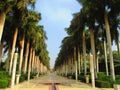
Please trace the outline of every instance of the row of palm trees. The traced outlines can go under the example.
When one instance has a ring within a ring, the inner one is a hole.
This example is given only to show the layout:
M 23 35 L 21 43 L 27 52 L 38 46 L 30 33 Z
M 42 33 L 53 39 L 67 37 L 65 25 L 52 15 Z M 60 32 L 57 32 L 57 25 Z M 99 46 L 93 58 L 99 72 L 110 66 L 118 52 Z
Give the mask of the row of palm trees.
M 77 78 L 78 70 L 80 73 L 80 67 L 83 66 L 82 68 L 84 68 L 84 75 L 88 74 L 87 73 L 86 63 L 87 63 L 86 59 L 86 55 L 89 54 L 90 54 L 91 69 L 92 83 L 96 83 L 94 79 L 97 78 L 97 72 L 99 71 L 98 56 L 97 54 L 105 54 L 105 57 L 107 56 L 106 51 L 106 45 L 107 45 L 109 53 L 110 63 L 110 72 L 111 78 L 114 82 L 115 78 L 114 63 L 112 51 L 112 44 L 114 40 L 118 48 L 119 55 L 120 55 L 119 46 L 119 35 L 118 31 L 120 27 L 120 5 L 120 1 L 118 0 L 76 0 L 82 5 L 82 9 L 77 13 L 73 15 L 74 17 L 72 21 L 71 20 L 71 24 L 68 29 L 67 27 L 66 29 L 68 36 L 64 38 L 64 39 L 62 42 L 61 49 L 59 54 L 56 60 L 55 65 L 55 69 L 58 70 L 61 68 L 67 69 L 67 70 L 71 68 L 70 65 L 70 64 L 74 64 L 75 66 L 72 65 L 72 68 L 75 68 L 74 71 L 76 74 L 76 80 Z M 105 58 L 106 63 L 106 70 L 108 76 L 108 69 L 107 62 L 107 58 Z M 81 65 L 81 61 L 83 64 L 85 65 Z M 95 87 L 95 84 L 93 84 L 93 87 Z M 61 71 L 62 72 L 66 70 Z M 83 57 L 83 62 L 82 60 Z M 93 65 L 93 69 L 92 67 Z
M 41 65 L 43 68 L 44 69 L 49 69 L 49 61 L 50 59 L 48 55 L 47 46 L 45 42 L 45 41 L 47 38 L 46 34 L 44 30 L 43 26 L 39 25 L 39 21 L 41 20 L 41 14 L 35 11 L 34 10 L 35 0 L 1 0 L 0 3 L 0 65 L 1 63 L 2 55 L 2 51 L 4 51 L 4 53 L 8 52 L 8 57 L 6 61 L 6 70 L 10 71 L 9 72 L 9 75 L 11 75 L 12 68 L 13 64 L 13 57 L 15 52 L 19 53 L 18 68 L 18 72 L 20 75 L 23 71 L 23 73 L 27 73 L 28 72 L 27 67 L 28 69 L 29 65 L 33 72 L 37 71 L 39 70 L 34 70 L 34 68 L 38 69 L 40 67 L 37 65 Z M 35 66 L 36 64 L 36 68 Z M 42 69 L 41 71 L 43 71 Z M 38 63 L 35 63 L 36 62 Z

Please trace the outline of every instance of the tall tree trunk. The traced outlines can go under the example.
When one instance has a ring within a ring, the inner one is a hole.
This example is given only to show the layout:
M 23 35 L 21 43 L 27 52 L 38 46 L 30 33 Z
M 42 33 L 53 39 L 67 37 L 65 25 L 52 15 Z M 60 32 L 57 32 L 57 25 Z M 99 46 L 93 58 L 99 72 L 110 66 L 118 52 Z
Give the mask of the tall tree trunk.
M 28 60 L 29 50 L 29 45 L 30 47 L 29 42 L 27 42 L 25 54 L 25 59 L 23 65 L 23 73 L 25 74 L 27 71 Z
M 91 46 L 91 51 L 93 56 L 89 56 L 91 57 L 90 63 L 91 67 L 91 73 L 92 83 L 92 87 L 95 88 L 95 75 L 97 79 L 96 66 L 95 59 L 96 61 L 95 56 L 95 45 L 94 36 L 93 27 L 90 27 L 90 32 Z M 94 66 L 93 67 L 93 65 L 94 65 Z
M 106 41 L 104 39 L 104 50 L 105 62 L 106 71 L 107 77 L 109 75 L 108 70 L 108 65 L 107 57 L 107 53 L 106 49 L 107 51 L 106 46 Z
M 74 47 L 74 58 L 75 70 L 75 77 L 77 81 L 78 79 L 77 65 L 76 54 L 76 47 Z
M 96 78 L 97 78 L 96 67 L 96 58 L 95 54 L 96 56 L 95 52 L 96 54 L 95 49 L 95 45 L 94 36 L 93 27 L 90 27 L 90 34 L 91 46 L 91 51 L 93 56 L 93 60 L 94 70 L 95 74 L 94 72 Z
M 86 44 L 85 35 L 85 31 L 83 31 L 83 51 L 84 63 L 84 74 L 85 76 L 87 71 L 86 66 Z
M 120 37 L 119 39 L 120 36 L 118 38 L 117 45 L 117 49 L 119 57 L 120 60 Z M 118 32 L 119 36 L 120 34 L 120 32 Z
M 97 52 L 95 56 L 96 56 L 96 64 L 97 66 L 96 71 L 99 72 L 99 62 L 98 57 L 99 59 Z
M 108 15 L 109 14 L 105 13 L 105 19 L 106 33 L 107 39 L 109 50 L 110 64 L 110 69 L 111 77 L 113 81 L 115 80 L 115 76 L 114 65 L 113 59 L 112 46 L 111 41 L 110 28 L 108 19 Z
M 8 54 L 8 60 L 6 62 L 6 71 L 9 71 L 9 64 L 10 66 L 9 62 L 10 63 L 11 51 L 11 47 L 9 45 Z
M 32 60 L 31 63 L 32 61 L 31 72 L 35 72 L 33 71 L 34 65 L 35 61 L 36 63 L 35 58 L 35 50 L 33 50 Z
M 34 49 L 30 48 L 30 54 L 28 67 L 28 80 L 30 80 L 31 67 L 31 62 L 32 58 L 33 50 Z
M 93 60 L 93 55 L 90 54 L 90 67 L 91 77 L 92 87 L 95 88 L 95 83 L 94 70 L 94 63 L 93 62 L 94 58 Z
M 15 82 L 16 70 L 17 63 L 18 53 L 15 53 L 14 56 L 13 65 L 12 72 L 11 83 L 10 87 L 12 88 L 14 86 Z
M 10 65 L 9 70 L 9 75 L 11 75 L 12 66 L 14 51 L 15 53 L 15 48 L 17 39 L 18 31 L 18 27 L 16 27 L 13 38 L 12 50 L 11 53 Z
M 75 67 L 74 58 L 73 56 L 71 57 L 72 63 L 72 75 L 74 73 L 75 69 L 74 65 Z
M 6 16 L 6 14 L 7 13 L 4 12 L 0 13 L 0 44 L 1 42 L 1 41 L 3 30 L 4 25 Z
M 81 70 L 80 66 L 81 68 L 80 63 L 80 51 L 78 49 L 78 65 L 79 71 L 78 69 L 79 73 L 80 74 L 81 74 Z
M 21 74 L 22 64 L 23 60 L 23 56 L 24 46 L 24 34 L 20 41 L 20 57 L 19 62 L 19 66 L 18 70 L 19 74 Z
M 1 68 L 2 57 L 3 45 L 3 41 L 0 45 L 0 66 Z

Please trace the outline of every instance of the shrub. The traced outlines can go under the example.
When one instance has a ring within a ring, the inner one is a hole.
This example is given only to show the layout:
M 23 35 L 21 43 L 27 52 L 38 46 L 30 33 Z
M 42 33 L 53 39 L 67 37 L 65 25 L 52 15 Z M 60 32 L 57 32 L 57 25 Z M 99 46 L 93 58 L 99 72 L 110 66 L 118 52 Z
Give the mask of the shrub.
M 7 80 L 1 80 L 0 78 L 0 88 L 4 88 L 8 87 L 9 83 L 9 81 Z
M 114 84 L 120 84 L 120 75 L 116 75 L 116 81 L 114 81 Z
M 113 83 L 116 84 L 120 84 L 120 78 L 119 80 L 115 79 L 117 80 Z
M 97 73 L 97 75 L 98 76 L 97 80 L 108 81 L 110 82 L 111 80 L 110 81 L 110 76 L 107 76 L 104 72 L 101 72 Z
M 85 76 L 80 74 L 78 76 L 78 80 L 82 80 L 80 81 L 85 82 Z
M 96 86 L 102 88 L 112 88 L 113 87 L 111 83 L 107 81 L 96 80 L 95 83 Z
M 75 74 L 72 74 L 72 79 L 75 79 Z
M 0 71 L 0 88 L 3 88 L 8 87 L 11 80 L 11 78 L 12 77 L 8 76 L 8 73 L 4 71 Z

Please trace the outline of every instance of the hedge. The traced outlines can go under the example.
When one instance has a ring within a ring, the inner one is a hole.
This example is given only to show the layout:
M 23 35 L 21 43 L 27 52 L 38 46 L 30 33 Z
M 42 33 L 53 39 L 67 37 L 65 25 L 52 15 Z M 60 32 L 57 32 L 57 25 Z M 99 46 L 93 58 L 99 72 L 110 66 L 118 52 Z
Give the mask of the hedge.
M 113 86 L 110 82 L 106 81 L 96 80 L 95 82 L 95 86 L 102 88 L 112 88 Z
M 9 83 L 9 81 L 7 80 L 0 80 L 0 88 L 4 88 L 8 87 Z

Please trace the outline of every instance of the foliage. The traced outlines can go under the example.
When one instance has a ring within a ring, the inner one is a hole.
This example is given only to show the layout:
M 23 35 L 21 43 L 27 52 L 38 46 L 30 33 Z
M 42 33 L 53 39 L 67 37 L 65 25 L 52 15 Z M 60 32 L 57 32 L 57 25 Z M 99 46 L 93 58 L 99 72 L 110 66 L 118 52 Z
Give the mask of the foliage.
M 120 84 L 120 75 L 116 75 L 116 81 L 115 79 L 114 84 Z
M 19 81 L 22 82 L 26 80 L 27 80 L 28 74 L 27 73 L 25 74 L 21 74 L 20 79 Z
M 78 80 L 82 81 L 83 82 L 87 81 L 85 80 L 85 76 L 83 74 L 79 74 L 78 76 Z
M 0 71 L 0 88 L 5 88 L 9 86 L 11 78 L 12 77 L 8 76 L 8 73 L 4 71 Z
M 0 88 L 4 88 L 8 87 L 9 83 L 8 80 L 6 80 L 0 79 Z
M 102 88 L 109 88 L 113 87 L 111 83 L 107 81 L 97 80 L 96 79 L 95 84 L 96 86 Z
M 97 73 L 98 76 L 96 80 L 95 81 L 96 86 L 99 87 L 104 88 L 108 88 L 112 87 L 113 84 L 110 78 L 110 76 L 108 76 L 104 73 L 106 72 L 101 72 Z
M 97 80 L 106 81 L 110 82 L 110 76 L 108 76 L 103 72 L 98 72 L 97 75 L 98 76 Z

